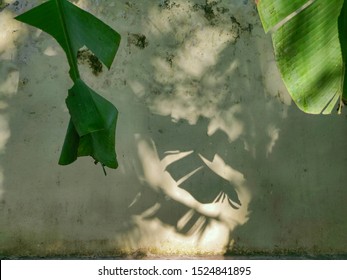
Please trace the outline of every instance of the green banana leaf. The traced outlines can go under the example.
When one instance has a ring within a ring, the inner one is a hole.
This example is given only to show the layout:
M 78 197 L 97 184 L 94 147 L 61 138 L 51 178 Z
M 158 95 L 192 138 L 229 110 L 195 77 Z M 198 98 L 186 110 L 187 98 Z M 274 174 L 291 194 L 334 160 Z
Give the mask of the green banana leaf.
M 64 165 L 69 164 L 76 160 L 78 156 L 92 156 L 96 162 L 100 162 L 104 166 L 114 168 L 118 167 L 115 150 L 115 134 L 118 112 L 116 108 L 109 102 L 87 86 L 80 78 L 77 61 L 77 54 L 79 49 L 85 46 L 90 49 L 109 69 L 113 61 L 119 46 L 121 38 L 119 34 L 110 27 L 89 13 L 81 9 L 65 0 L 51 0 L 16 17 L 17 20 L 31 25 L 43 30 L 55 38 L 65 52 L 70 66 L 70 76 L 74 82 L 74 86 L 70 89 L 66 102 L 71 117 L 60 158 L 59 164 Z
M 347 53 L 347 1 L 345 0 L 342 8 L 341 11 L 338 22 L 339 28 L 339 37 L 341 46 L 343 63 L 343 71 L 344 75 L 343 80 L 343 88 L 342 99 L 345 104 L 347 103 L 347 80 L 346 73 Z
M 265 31 L 275 28 L 272 37 L 276 60 L 284 82 L 290 94 L 294 101 L 300 109 L 307 113 L 317 114 L 321 113 L 326 114 L 330 114 L 340 99 L 340 105 L 343 99 L 344 65 L 339 34 L 345 33 L 346 28 L 341 29 L 342 24 L 337 24 L 344 0 L 317 0 L 313 1 L 303 0 L 287 1 L 289 0 L 260 0 L 258 3 L 258 11 Z
M 290 0 L 292 1 L 284 0 L 277 1 L 271 0 L 258 0 L 258 7 L 259 15 L 261 19 L 265 32 L 267 32 L 274 27 L 288 16 L 302 7 L 308 1 L 296 0 Z
M 109 69 L 113 61 L 120 43 L 120 35 L 110 27 L 89 13 L 79 8 L 66 0 L 52 0 L 42 4 L 14 18 L 20 21 L 41 29 L 54 37 L 64 50 L 67 56 L 71 68 L 70 75 L 74 81 L 79 76 L 77 66 L 77 53 L 80 48 L 84 46 L 91 50 Z
M 70 164 L 78 158 L 76 157 L 87 156 L 92 156 L 95 160 L 96 163 L 101 162 L 102 166 L 106 166 L 110 168 L 117 168 L 118 166 L 116 155 L 114 152 L 115 132 L 116 124 L 116 119 L 108 131 L 103 130 L 91 133 L 81 137 L 78 134 L 71 120 L 70 120 L 62 152 L 59 160 L 59 164 L 64 165 Z
M 66 101 L 71 117 L 65 141 L 59 162 L 63 166 L 71 163 L 81 156 L 91 156 L 97 161 L 110 168 L 117 168 L 118 166 L 115 151 L 115 132 L 118 113 L 117 109 L 108 101 L 89 88 L 82 80 L 77 79 L 74 85 L 69 91 L 69 95 Z
M 77 79 L 73 87 L 69 90 L 69 94 L 66 100 L 66 103 L 70 113 L 73 122 L 79 135 L 82 136 L 95 131 L 98 131 L 109 128 L 113 122 L 115 117 L 117 117 L 117 111 L 113 105 L 105 99 L 103 98 L 87 86 L 81 79 Z

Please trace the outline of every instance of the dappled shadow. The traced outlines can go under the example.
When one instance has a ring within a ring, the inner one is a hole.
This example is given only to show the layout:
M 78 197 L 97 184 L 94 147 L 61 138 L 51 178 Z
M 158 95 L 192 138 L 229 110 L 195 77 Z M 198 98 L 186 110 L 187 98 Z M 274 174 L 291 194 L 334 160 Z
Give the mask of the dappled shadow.
M 13 60 L 20 67 L 19 81 L 26 81 L 9 103 L 11 137 L 2 162 L 7 187 L 4 197 L 2 228 L 3 240 L 0 245 L 10 253 L 57 254 L 115 255 L 125 251 L 141 249 L 143 253 L 173 253 L 177 254 L 224 253 L 227 248 L 260 249 L 314 247 L 337 249 L 343 243 L 346 226 L 342 219 L 345 210 L 343 200 L 346 196 L 342 186 L 346 176 L 341 167 L 346 163 L 343 119 L 306 116 L 292 105 L 277 72 L 269 38 L 265 35 L 259 22 L 253 1 L 219 1 L 209 4 L 203 1 L 114 1 L 79 0 L 74 2 L 98 16 L 122 34 L 123 38 L 119 52 L 110 71 L 102 71 L 96 78 L 87 65 L 80 65 L 82 75 L 90 87 L 100 89 L 101 94 L 112 101 L 119 110 L 117 134 L 117 151 L 120 168 L 108 173 L 107 177 L 86 157 L 67 167 L 59 167 L 57 163 L 68 119 L 64 99 L 71 84 L 63 52 L 49 36 L 30 28 L 28 34 L 18 46 L 19 56 Z
M 215 252 L 233 244 L 230 235 L 235 228 L 247 222 L 249 217 L 248 204 L 252 195 L 250 191 L 254 178 L 248 175 L 258 162 L 266 161 L 279 137 L 278 126 L 286 116 L 286 108 L 281 85 L 277 85 L 275 93 L 271 88 L 266 93 L 261 72 L 271 60 L 271 51 L 263 52 L 262 40 L 258 37 L 261 31 L 259 22 L 246 16 L 255 12 L 254 7 L 243 3 L 215 3 L 208 8 L 202 3 L 184 3 L 176 1 L 170 4 L 149 9 L 149 15 L 141 20 L 147 23 L 142 31 L 148 41 L 148 48 L 140 50 L 130 45 L 128 53 L 150 57 L 150 65 L 133 60 L 137 67 L 129 67 L 127 82 L 138 98 L 144 101 L 152 113 L 148 118 L 149 132 L 140 133 L 138 146 L 142 169 L 140 177 L 152 190 L 168 198 L 159 200 L 154 195 L 150 201 L 148 194 L 141 198 L 144 191 L 140 191 L 132 206 L 135 210 L 138 204 L 143 203 L 153 210 L 146 218 L 158 219 L 163 223 L 174 227 L 179 234 L 189 235 L 193 232 L 201 239 L 205 232 L 210 221 L 224 225 L 228 230 L 221 233 L 224 237 L 222 244 L 214 245 Z M 194 244 L 196 250 L 202 249 L 197 240 Z M 171 209 L 173 214 L 169 215 L 166 209 Z
M 281 140 L 292 144 L 293 139 L 304 139 L 313 135 L 320 140 L 318 146 L 331 151 L 332 146 L 326 144 L 327 138 L 318 136 L 320 124 L 324 129 L 328 121 L 342 123 L 344 119 L 329 118 L 306 116 L 295 108 L 288 111 L 290 100 L 280 84 L 278 74 L 267 67 L 274 63 L 272 55 L 266 52 L 271 49 L 258 34 L 257 29 L 249 31 L 247 21 L 228 16 L 236 26 L 238 36 L 227 37 L 231 41 L 221 39 L 214 41 L 209 34 L 222 34 L 233 24 L 219 23 L 223 30 L 219 32 L 215 26 L 204 20 L 194 33 L 194 25 L 188 23 L 177 6 L 173 5 L 170 9 L 177 9 L 175 16 L 167 17 L 167 11 L 162 11 L 164 18 L 174 26 L 180 26 L 179 30 L 158 20 L 161 24 L 156 27 L 152 15 L 146 35 L 149 43 L 158 46 L 155 36 L 151 37 L 151 31 L 168 43 L 167 50 L 157 49 L 151 67 L 139 65 L 139 71 L 149 72 L 150 76 L 133 79 L 129 78 L 128 83 L 136 95 L 145 102 L 154 114 L 167 115 L 165 121 L 160 117 L 150 116 L 149 121 L 153 130 L 149 136 L 154 141 L 156 149 L 152 149 L 163 162 L 167 154 L 187 152 L 166 168 L 162 168 L 175 181 L 174 187 L 186 190 L 200 203 L 209 203 L 216 202 L 221 191 L 235 203 L 239 199 L 245 210 L 238 226 L 248 221 L 245 226 L 238 227 L 236 240 L 239 246 L 253 250 L 265 248 L 269 254 L 275 248 L 295 250 L 302 247 L 308 250 L 317 247 L 322 250 L 329 250 L 329 246 L 339 247 L 337 242 L 330 240 L 320 244 L 320 235 L 312 232 L 300 241 L 297 237 L 301 235 L 300 228 L 283 233 L 283 228 L 292 227 L 293 219 L 300 219 L 302 214 L 299 205 L 296 210 L 280 208 L 281 203 L 287 196 L 294 197 L 314 185 L 318 188 L 323 188 L 323 177 L 319 183 L 312 174 L 307 184 L 301 181 L 300 176 L 285 176 L 295 171 L 306 173 L 305 162 L 310 161 L 310 165 L 316 166 L 314 154 L 300 145 L 283 145 L 281 149 L 276 146 Z M 231 182 L 224 182 L 223 178 L 207 169 L 201 157 L 207 157 L 211 162 L 214 155 L 220 156 L 225 163 L 239 172 L 245 181 L 242 188 L 250 193 L 250 198 L 254 201 L 248 209 L 247 201 L 242 203 L 244 198 L 233 196 L 231 190 L 236 186 Z M 179 230 L 178 221 L 189 211 L 185 211 L 171 220 L 168 216 L 165 220 L 159 206 L 149 217 L 158 218 Z M 195 226 L 195 211 L 186 225 L 184 233 L 189 233 L 191 229 L 199 228 L 199 235 L 203 234 L 205 226 Z M 291 170 L 286 173 L 288 157 L 301 154 L 301 160 L 294 160 L 299 167 L 289 166 Z M 307 214 L 312 221 L 310 226 L 319 227 L 313 209 Z M 332 133 L 337 136 L 342 134 L 338 124 Z M 307 207 L 312 203 L 307 196 L 301 203 Z M 185 24 L 189 25 L 188 35 L 181 34 Z M 270 182 L 273 177 L 283 178 L 276 184 Z M 342 186 L 334 179 L 334 188 L 338 189 Z M 231 226 L 229 229 L 233 240 L 235 227 Z M 175 39 L 166 34 L 174 29 Z M 204 40 L 199 40 L 199 31 L 204 32 Z M 328 151 L 324 155 L 327 162 L 331 156 Z M 340 154 L 340 163 L 346 162 L 344 156 Z M 162 201 L 158 203 L 166 210 L 166 203 Z M 144 157 L 144 167 L 151 158 Z M 330 181 L 332 176 L 320 172 Z M 333 198 L 325 210 L 334 205 Z M 272 220 L 271 227 L 267 227 L 267 219 Z M 203 17 L 204 13 L 197 9 L 196 13 Z M 295 132 L 291 126 L 302 127 Z M 307 118 L 307 122 L 297 121 L 302 118 Z M 288 213 L 295 213 L 295 217 L 290 218 Z M 190 38 L 181 42 L 177 38 Z M 231 216 L 238 217 L 236 210 Z M 336 171 L 341 177 L 341 168 Z M 336 218 L 329 217 L 329 223 Z M 202 219 L 209 220 L 200 213 Z M 167 189 L 162 186 L 160 192 Z M 222 209 L 226 213 L 231 209 Z M 282 218 L 276 220 L 276 214 Z M 196 49 L 204 49 L 198 53 Z M 273 196 L 275 188 L 277 196 Z M 326 228 L 325 233 L 332 230 Z M 263 207 L 270 210 L 262 211 Z M 173 210 L 176 214 L 181 211 Z M 224 47 L 218 47 L 218 43 Z
M 0 24 L 1 28 L 0 33 L 1 37 L 0 46 L 0 156 L 2 157 L 5 152 L 7 143 L 11 135 L 11 133 L 8 121 L 8 109 L 10 100 L 16 95 L 21 84 L 19 77 L 19 70 L 17 65 L 15 62 L 15 58 L 17 55 L 17 50 L 15 44 L 23 34 L 21 31 L 17 32 L 19 28 L 19 24 L 12 20 L 14 7 L 4 3 L 1 8 L 0 13 Z M 3 168 L 1 165 L 0 170 L 0 202 L 3 206 L 3 195 L 5 191 L 4 184 L 4 179 Z
M 237 229 L 234 235 L 238 249 L 241 254 L 263 253 L 270 254 L 274 251 L 287 253 L 304 252 L 311 254 L 334 253 L 342 253 L 346 251 L 346 225 L 344 218 L 346 211 L 345 205 L 346 193 L 345 187 L 346 175 L 344 171 L 347 157 L 343 151 L 345 147 L 344 139 L 346 117 L 331 116 L 329 117 L 305 115 L 294 107 L 290 109 L 289 116 L 281 130 L 281 136 L 276 145 L 272 155 L 253 176 L 257 179 L 257 192 L 249 206 L 252 213 L 251 222 Z

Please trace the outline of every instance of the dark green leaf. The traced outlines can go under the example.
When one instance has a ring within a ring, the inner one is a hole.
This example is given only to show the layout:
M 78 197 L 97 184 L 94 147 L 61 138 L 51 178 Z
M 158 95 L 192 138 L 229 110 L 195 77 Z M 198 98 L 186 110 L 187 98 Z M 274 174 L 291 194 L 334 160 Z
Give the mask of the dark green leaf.
M 77 67 L 76 59 L 78 50 L 84 46 L 88 47 L 109 69 L 112 63 L 119 46 L 120 40 L 120 35 L 107 25 L 89 13 L 81 9 L 65 0 L 51 0 L 23 14 L 16 17 L 16 19 L 23 22 L 31 25 L 43 30 L 55 38 L 62 47 L 66 53 L 71 69 L 70 73 L 73 80 L 79 77 Z
M 79 141 L 80 138 L 71 120 L 72 119 L 70 119 L 64 143 L 60 157 L 59 162 L 60 165 L 66 165 L 70 164 L 76 160 L 78 155 L 78 151 Z
M 75 85 L 69 91 L 69 95 L 67 99 L 67 104 L 71 117 L 70 123 L 59 163 L 63 165 L 69 164 L 75 160 L 80 156 L 91 156 L 97 161 L 110 168 L 117 168 L 118 164 L 116 159 L 115 146 L 115 132 L 118 113 L 117 109 L 108 101 L 96 93 L 91 89 L 81 80 L 77 78 Z
M 69 110 L 72 120 L 79 135 L 83 136 L 91 132 L 98 131 L 108 128 L 112 124 L 113 120 L 117 117 L 117 112 L 112 104 L 105 99 L 100 96 L 86 85 L 81 79 L 77 79 L 73 87 L 69 91 L 69 95 L 66 101 L 67 106 Z
M 89 13 L 81 9 L 65 0 L 51 0 L 15 18 L 16 19 L 41 29 L 54 37 L 66 53 L 70 67 L 70 75 L 75 84 L 69 91 L 69 95 L 66 101 L 71 117 L 65 140 L 60 158 L 59 163 L 63 165 L 69 164 L 76 160 L 78 156 L 91 156 L 98 162 L 111 168 L 117 168 L 118 164 L 116 159 L 115 146 L 115 133 L 118 111 L 112 104 L 92 90 L 80 79 L 77 63 L 77 54 L 79 49 L 84 46 L 88 47 L 109 69 L 111 65 L 119 46 L 120 40 L 120 35 L 107 25 Z

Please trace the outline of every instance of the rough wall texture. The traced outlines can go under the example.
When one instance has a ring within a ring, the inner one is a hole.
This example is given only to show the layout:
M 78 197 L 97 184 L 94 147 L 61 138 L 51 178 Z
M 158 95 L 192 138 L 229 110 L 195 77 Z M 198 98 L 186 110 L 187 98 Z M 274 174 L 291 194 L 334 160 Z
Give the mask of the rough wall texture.
M 0 255 L 15 256 L 79 255 L 102 256 L 134 252 L 168 254 L 222 254 L 229 250 L 272 253 L 276 251 L 315 253 L 343 253 L 347 251 L 346 186 L 347 142 L 343 139 L 347 132 L 346 116 L 314 116 L 302 114 L 292 103 L 282 83 L 274 62 L 270 37 L 264 34 L 252 0 L 189 1 L 177 0 L 115 1 L 78 0 L 74 3 L 94 14 L 123 35 L 120 49 L 112 68 L 95 75 L 86 62 L 81 61 L 82 74 L 89 85 L 95 88 L 116 105 L 120 112 L 117 131 L 118 170 L 109 170 L 106 177 L 90 158 L 84 158 L 64 168 L 57 164 L 68 120 L 65 98 L 70 85 L 68 66 L 63 51 L 50 36 L 13 20 L 14 16 L 43 1 L 1 1 L 0 34 Z

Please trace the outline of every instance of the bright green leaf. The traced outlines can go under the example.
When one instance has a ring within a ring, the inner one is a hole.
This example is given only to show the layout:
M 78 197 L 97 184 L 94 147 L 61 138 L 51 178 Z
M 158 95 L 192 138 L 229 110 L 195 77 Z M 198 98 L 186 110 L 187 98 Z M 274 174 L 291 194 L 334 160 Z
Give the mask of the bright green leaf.
M 341 46 L 343 62 L 343 71 L 344 75 L 343 80 L 343 99 L 344 103 L 347 103 L 347 74 L 346 70 L 347 56 L 347 1 L 345 0 L 338 20 L 339 32 L 339 37 Z
M 341 50 L 338 33 L 338 18 L 340 13 L 343 0 L 317 0 L 315 1 L 276 30 L 272 36 L 276 59 L 280 71 L 285 84 L 294 101 L 303 112 L 317 114 L 322 113 L 331 113 L 338 99 L 341 98 L 342 92 L 341 88 L 343 67 Z M 267 1 L 263 0 L 259 2 L 259 13 L 263 13 L 260 9 L 265 9 L 265 5 Z M 273 19 L 266 20 L 274 23 L 279 17 L 272 14 L 267 15 Z M 284 1 L 272 1 L 278 3 Z M 301 1 L 304 4 L 308 1 Z M 291 1 L 285 1 L 287 4 Z
M 258 2 L 258 7 L 259 15 L 261 19 L 265 32 L 267 32 L 276 25 L 290 15 L 311 1 L 305 0 L 260 0 Z

